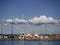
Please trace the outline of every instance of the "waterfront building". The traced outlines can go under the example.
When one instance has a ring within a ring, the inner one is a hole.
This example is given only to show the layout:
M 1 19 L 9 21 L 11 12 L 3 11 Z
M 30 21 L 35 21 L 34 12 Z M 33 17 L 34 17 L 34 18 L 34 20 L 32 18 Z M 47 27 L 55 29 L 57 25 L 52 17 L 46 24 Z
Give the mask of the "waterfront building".
M 8 36 L 4 36 L 4 39 L 8 39 Z
M 42 40 L 44 40 L 44 36 L 42 35 L 40 35 L 39 39 Z
M 32 35 L 31 34 L 27 34 L 26 36 L 25 34 L 25 40 L 32 40 Z
M 14 36 L 14 40 L 18 40 L 19 38 L 18 37 L 20 36 L 16 35 Z
M 38 40 L 39 39 L 39 35 L 37 34 L 32 34 L 32 40 Z
M 21 40 L 24 40 L 25 35 L 23 31 L 22 35 L 21 33 L 19 37 L 17 37 Z
M 60 34 L 56 34 L 56 37 L 55 38 L 60 40 Z
M 48 36 L 44 36 L 44 37 L 47 41 L 49 38 Z
M 0 34 L 0 38 L 1 40 L 1 36 Z
M 32 35 L 30 34 L 25 35 L 28 37 L 32 37 Z
M 0 39 L 3 40 L 3 35 L 0 35 Z
M 39 37 L 39 35 L 37 34 L 33 35 L 36 37 Z
M 24 36 L 20 36 L 18 37 L 20 40 L 24 40 Z
M 39 39 L 39 35 L 37 34 L 34 35 L 35 39 L 39 40 L 37 39 Z

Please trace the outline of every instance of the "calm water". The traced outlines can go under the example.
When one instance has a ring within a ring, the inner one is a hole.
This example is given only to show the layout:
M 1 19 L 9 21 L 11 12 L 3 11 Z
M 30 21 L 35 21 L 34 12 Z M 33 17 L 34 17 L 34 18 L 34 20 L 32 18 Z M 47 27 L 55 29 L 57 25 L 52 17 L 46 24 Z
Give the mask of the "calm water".
M 38 40 L 33 41 L 29 41 L 25 40 L 26 41 L 14 40 L 0 40 L 0 45 L 60 45 L 60 40 L 50 41 L 36 41 Z

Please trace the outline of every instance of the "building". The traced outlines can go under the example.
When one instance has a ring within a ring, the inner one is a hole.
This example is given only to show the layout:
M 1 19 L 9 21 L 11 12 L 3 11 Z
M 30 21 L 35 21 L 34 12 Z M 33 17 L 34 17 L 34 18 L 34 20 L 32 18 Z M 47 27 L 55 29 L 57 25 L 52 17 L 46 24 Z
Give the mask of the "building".
M 22 35 L 21 33 L 18 38 L 20 39 L 18 40 L 24 40 L 25 39 L 25 35 L 23 31 Z
M 31 34 L 27 34 L 26 36 L 25 34 L 25 40 L 32 40 L 32 35 Z
M 42 40 L 44 40 L 44 36 L 42 35 L 40 35 L 39 39 Z

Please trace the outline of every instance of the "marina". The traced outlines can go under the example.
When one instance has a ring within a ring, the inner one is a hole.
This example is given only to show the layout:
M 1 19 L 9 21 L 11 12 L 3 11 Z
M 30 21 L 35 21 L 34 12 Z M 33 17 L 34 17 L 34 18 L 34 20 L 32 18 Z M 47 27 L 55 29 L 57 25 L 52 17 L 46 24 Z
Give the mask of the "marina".
M 0 45 L 60 45 L 60 0 L 0 0 Z
M 0 40 L 60 40 L 60 34 L 27 34 L 21 33 L 23 34 L 12 34 L 14 35 L 8 34 L 0 34 Z

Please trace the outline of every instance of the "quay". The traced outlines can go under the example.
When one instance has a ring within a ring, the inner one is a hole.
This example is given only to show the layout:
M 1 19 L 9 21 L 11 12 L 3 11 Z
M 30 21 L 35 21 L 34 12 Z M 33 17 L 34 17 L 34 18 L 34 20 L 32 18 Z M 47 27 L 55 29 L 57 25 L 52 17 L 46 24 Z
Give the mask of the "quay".
M 0 40 L 60 40 L 60 34 L 27 34 L 21 33 L 23 34 L 12 34 L 14 35 L 10 34 L 0 34 Z

